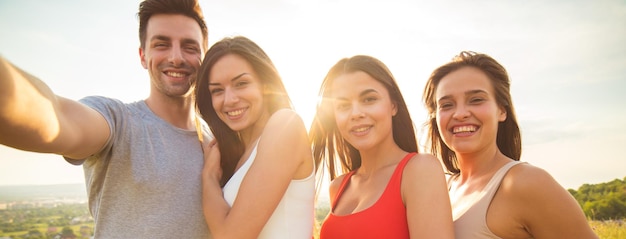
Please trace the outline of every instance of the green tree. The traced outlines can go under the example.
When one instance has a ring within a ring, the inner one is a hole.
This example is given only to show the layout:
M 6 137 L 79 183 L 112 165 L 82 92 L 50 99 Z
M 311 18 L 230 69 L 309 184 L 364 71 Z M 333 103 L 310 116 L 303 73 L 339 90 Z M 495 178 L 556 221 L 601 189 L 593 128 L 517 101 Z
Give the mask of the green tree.
M 73 231 L 74 230 L 69 227 L 63 227 L 61 234 L 62 237 L 76 237 L 76 236 Z
M 587 217 L 598 220 L 621 219 L 626 218 L 626 176 L 623 180 L 617 179 L 609 182 L 596 184 L 584 184 L 577 190 L 570 189 L 568 190 L 581 206 Z

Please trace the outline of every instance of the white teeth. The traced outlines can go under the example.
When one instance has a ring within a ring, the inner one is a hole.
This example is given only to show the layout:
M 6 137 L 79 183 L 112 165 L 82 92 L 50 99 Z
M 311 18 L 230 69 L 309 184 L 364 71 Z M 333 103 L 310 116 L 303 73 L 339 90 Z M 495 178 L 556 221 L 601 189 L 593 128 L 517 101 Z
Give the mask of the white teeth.
M 173 77 L 184 77 L 185 75 L 184 73 L 176 72 L 166 72 L 167 75 Z
M 461 126 L 459 127 L 454 127 L 453 129 L 453 133 L 472 132 L 476 131 L 476 126 Z
M 362 127 L 360 128 L 355 129 L 352 131 L 357 132 L 363 132 L 369 129 L 369 127 Z
M 244 111 L 244 109 L 240 109 L 240 110 L 233 111 L 227 112 L 226 111 L 227 115 L 232 116 L 237 116 L 243 113 Z

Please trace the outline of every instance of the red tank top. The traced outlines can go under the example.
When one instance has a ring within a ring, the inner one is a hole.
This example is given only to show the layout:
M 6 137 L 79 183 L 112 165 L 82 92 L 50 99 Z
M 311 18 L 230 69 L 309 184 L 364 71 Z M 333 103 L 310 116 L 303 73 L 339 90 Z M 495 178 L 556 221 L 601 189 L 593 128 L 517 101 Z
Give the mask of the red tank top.
M 392 238 L 396 239 L 409 238 L 408 226 L 406 212 L 406 208 L 402 200 L 401 189 L 402 172 L 406 164 L 416 153 L 408 153 L 397 166 L 386 187 L 383 193 L 377 201 L 370 207 L 362 211 L 347 215 L 340 216 L 330 213 L 322 225 L 320 232 L 320 239 L 373 238 Z M 355 171 L 351 171 L 344 179 L 340 186 L 332 208 L 334 208 Z

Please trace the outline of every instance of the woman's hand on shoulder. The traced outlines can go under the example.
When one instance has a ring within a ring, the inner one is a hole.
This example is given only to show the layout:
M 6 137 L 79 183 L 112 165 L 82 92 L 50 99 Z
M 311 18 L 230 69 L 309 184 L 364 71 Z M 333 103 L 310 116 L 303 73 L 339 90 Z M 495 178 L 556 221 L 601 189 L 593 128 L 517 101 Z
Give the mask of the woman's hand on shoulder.
M 220 165 L 221 159 L 220 153 L 217 142 L 214 138 L 210 140 L 205 140 L 202 145 L 204 156 L 203 176 L 203 180 L 214 180 L 219 183 L 222 175 L 221 163 Z

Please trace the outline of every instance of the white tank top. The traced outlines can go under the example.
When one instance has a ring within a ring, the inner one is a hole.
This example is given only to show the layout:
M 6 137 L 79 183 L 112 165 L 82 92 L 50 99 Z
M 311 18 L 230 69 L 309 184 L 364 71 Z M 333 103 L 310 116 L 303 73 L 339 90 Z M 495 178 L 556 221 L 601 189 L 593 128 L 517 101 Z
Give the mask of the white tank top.
M 314 200 L 315 194 L 314 169 L 307 178 L 291 181 L 286 191 L 277 207 L 259 235 L 258 239 L 297 239 L 302 238 L 311 239 L 313 234 L 314 218 Z M 223 189 L 224 198 L 231 207 L 237 196 L 241 184 L 244 177 L 253 163 L 257 153 L 257 147 L 256 144 L 248 159 L 233 175 L 226 184 Z

